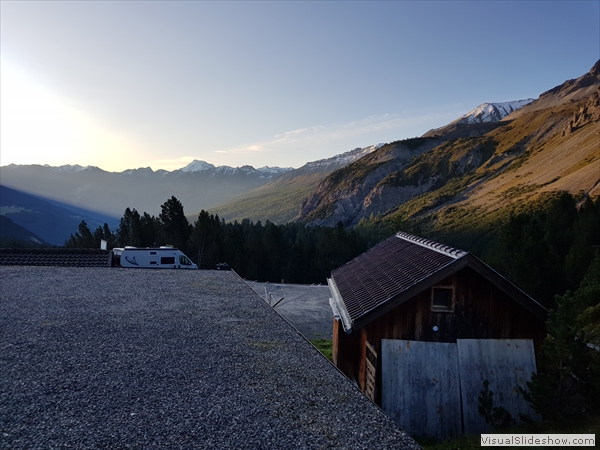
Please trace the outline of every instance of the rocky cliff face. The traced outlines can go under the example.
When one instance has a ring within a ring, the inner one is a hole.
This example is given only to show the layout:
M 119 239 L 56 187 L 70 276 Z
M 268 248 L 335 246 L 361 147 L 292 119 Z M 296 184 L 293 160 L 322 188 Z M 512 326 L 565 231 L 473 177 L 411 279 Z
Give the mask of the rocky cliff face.
M 590 96 L 589 100 L 583 104 L 573 116 L 563 133 L 563 135 L 570 134 L 589 123 L 596 123 L 600 122 L 600 88 Z
M 385 145 L 374 152 L 346 167 L 335 172 L 323 180 L 314 192 L 302 205 L 298 220 L 311 223 L 315 225 L 334 226 L 340 221 L 346 225 L 354 225 L 364 214 L 370 205 L 374 205 L 373 200 L 366 200 L 370 193 L 384 177 L 403 169 L 413 158 L 430 150 L 441 142 L 435 138 L 417 138 Z

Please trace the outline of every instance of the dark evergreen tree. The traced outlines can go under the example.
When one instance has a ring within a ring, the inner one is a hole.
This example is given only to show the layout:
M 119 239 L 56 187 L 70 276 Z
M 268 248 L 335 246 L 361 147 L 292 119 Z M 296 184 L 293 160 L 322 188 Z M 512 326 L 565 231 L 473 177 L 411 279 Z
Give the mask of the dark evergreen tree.
M 141 219 L 139 214 L 135 208 L 132 210 L 128 207 L 125 211 L 123 216 L 120 220 L 120 222 L 116 232 L 117 242 L 120 247 L 131 246 L 142 246 Z
M 107 249 L 113 249 L 116 245 L 116 239 L 115 235 L 111 232 L 109 227 L 106 222 L 102 227 L 100 226 L 94 231 L 93 235 L 96 248 L 99 248 L 102 240 L 106 241 Z
M 218 216 L 210 215 L 206 211 L 202 210 L 194 224 L 188 246 L 189 255 L 195 260 L 200 268 L 214 268 L 217 263 L 222 262 L 224 242 L 224 233 L 221 222 L 219 220 Z
M 71 234 L 69 239 L 65 243 L 65 247 L 70 248 L 100 248 L 100 239 L 96 244 L 96 240 L 94 237 L 85 221 L 81 221 L 78 227 L 78 231 L 74 234 Z
M 533 374 L 532 379 L 528 384 L 530 391 L 525 396 L 531 403 L 533 408 L 547 419 L 562 419 L 600 412 L 600 326 L 598 325 L 600 316 L 600 254 L 589 269 L 578 290 L 573 295 L 569 292 L 562 296 L 557 296 L 557 307 L 550 312 L 547 322 L 548 335 L 542 346 L 539 369 L 537 374 Z
M 163 233 L 166 240 L 165 244 L 171 244 L 185 252 L 187 249 L 187 243 L 192 231 L 192 229 L 184 213 L 183 205 L 181 203 L 174 195 L 161 206 L 161 212 L 159 216 L 162 226 Z
M 162 225 L 160 220 L 154 216 L 151 216 L 147 213 L 145 211 L 139 220 L 139 226 L 140 246 L 145 247 L 156 247 L 160 245 L 163 240 L 162 233 Z

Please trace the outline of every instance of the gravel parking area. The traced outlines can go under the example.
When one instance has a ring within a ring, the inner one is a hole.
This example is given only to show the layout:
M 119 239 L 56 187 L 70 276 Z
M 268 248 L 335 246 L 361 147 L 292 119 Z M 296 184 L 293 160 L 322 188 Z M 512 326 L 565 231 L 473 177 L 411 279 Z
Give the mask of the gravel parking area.
M 417 444 L 277 314 L 232 271 L 204 271 L 0 266 L 0 448 L 29 449 L 73 448 L 88 449 L 161 448 L 175 449 L 206 448 L 345 448 L 349 449 L 420 448 Z

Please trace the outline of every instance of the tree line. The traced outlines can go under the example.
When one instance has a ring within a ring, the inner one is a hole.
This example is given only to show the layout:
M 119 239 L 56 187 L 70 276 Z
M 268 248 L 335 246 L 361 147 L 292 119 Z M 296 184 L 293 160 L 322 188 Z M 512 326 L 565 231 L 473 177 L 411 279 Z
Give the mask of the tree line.
M 202 210 L 192 225 L 186 217 L 181 203 L 174 195 L 161 206 L 161 212 L 158 217 L 127 208 L 114 234 L 106 224 L 92 232 L 84 221 L 80 223 L 78 231 L 70 236 L 64 246 L 71 248 L 99 248 L 101 240 L 106 240 L 108 248 L 129 246 L 148 247 L 170 244 L 180 249 L 201 268 L 213 268 L 219 263 L 227 263 L 243 278 L 262 281 L 314 284 L 326 283 L 331 271 L 367 250 L 368 239 L 356 231 L 346 229 L 340 224 L 335 227 L 309 227 L 299 223 L 290 223 L 283 225 L 245 219 L 240 222 L 227 223 L 219 217 Z
M 202 210 L 194 222 L 189 224 L 182 203 L 173 195 L 162 206 L 158 217 L 127 208 L 116 229 L 113 233 L 106 224 L 92 232 L 83 221 L 77 230 L 64 245 L 74 248 L 99 248 L 101 239 L 107 241 L 109 248 L 126 246 L 149 247 L 170 244 L 182 250 L 201 268 L 214 268 L 217 263 L 227 263 L 243 277 L 260 281 L 304 283 L 324 283 L 330 272 L 398 230 L 382 229 L 386 226 L 344 228 L 340 222 L 336 227 L 315 227 L 297 223 L 290 223 L 283 225 L 245 219 L 240 222 L 227 223 L 217 216 Z M 588 198 L 579 204 L 572 195 L 563 192 L 542 210 L 510 216 L 505 224 L 490 232 L 491 236 L 485 248 L 470 249 L 517 286 L 549 308 L 555 307 L 555 296 L 577 289 L 593 259 L 600 242 L 600 199 L 592 200 Z M 454 240 L 468 242 L 469 237 L 458 237 Z

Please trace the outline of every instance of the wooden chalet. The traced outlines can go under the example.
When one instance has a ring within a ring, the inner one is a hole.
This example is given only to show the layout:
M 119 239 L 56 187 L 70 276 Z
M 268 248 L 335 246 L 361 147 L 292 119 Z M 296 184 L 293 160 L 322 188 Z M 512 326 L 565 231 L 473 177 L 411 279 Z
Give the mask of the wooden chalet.
M 382 389 L 382 385 L 399 376 L 395 374 L 386 377 L 385 371 L 398 371 L 402 363 L 385 361 L 382 351 L 390 345 L 405 356 L 415 342 L 431 347 L 436 343 L 448 343 L 466 346 L 495 344 L 495 350 L 472 350 L 477 354 L 499 353 L 499 345 L 503 352 L 518 348 L 531 354 L 528 363 L 517 362 L 518 370 L 531 370 L 520 377 L 521 387 L 535 369 L 534 349 L 538 349 L 546 335 L 545 323 L 546 309 L 472 254 L 425 239 L 400 232 L 332 272 L 329 284 L 332 296 L 330 303 L 334 314 L 333 333 L 333 362 L 340 370 L 357 383 L 362 391 L 385 410 L 390 401 L 390 388 Z M 435 434 L 441 437 L 473 431 L 464 427 L 459 418 L 455 428 L 448 430 L 429 430 L 418 425 L 408 426 L 406 418 L 397 421 L 408 432 L 423 434 Z M 430 380 L 461 378 L 457 371 L 474 363 L 479 368 L 486 364 L 462 359 L 444 369 L 440 375 L 422 375 Z M 400 384 L 408 386 L 407 377 L 417 377 L 417 365 L 428 371 L 434 360 L 444 359 L 429 353 L 428 362 L 419 362 L 419 357 L 412 362 Z M 437 404 L 430 407 L 440 410 L 442 406 Z M 476 379 L 477 387 L 484 381 Z M 392 364 L 394 368 L 386 368 L 386 364 Z M 484 373 L 481 377 L 490 378 Z

